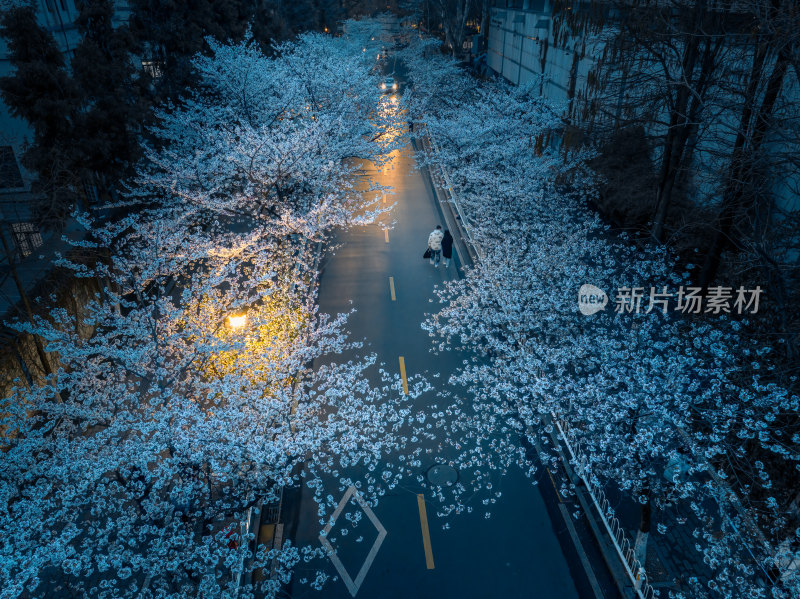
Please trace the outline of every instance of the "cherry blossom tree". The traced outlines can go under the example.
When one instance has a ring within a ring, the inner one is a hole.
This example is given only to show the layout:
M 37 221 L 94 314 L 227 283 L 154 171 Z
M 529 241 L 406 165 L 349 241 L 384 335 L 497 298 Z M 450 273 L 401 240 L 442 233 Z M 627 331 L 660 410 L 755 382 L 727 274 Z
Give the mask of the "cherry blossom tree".
M 436 340 L 437 349 L 470 349 L 484 355 L 455 374 L 453 379 L 472 388 L 476 411 L 507 434 L 505 446 L 486 447 L 496 455 L 517 450 L 526 433 L 545 447 L 543 459 L 552 459 L 553 420 L 558 420 L 570 433 L 570 442 L 581 449 L 582 462 L 573 464 L 602 486 L 617 488 L 642 506 L 636 550 L 642 564 L 654 514 L 659 532 L 683 525 L 686 536 L 697 536 L 698 564 L 704 561 L 710 572 L 696 572 L 707 583 L 692 590 L 698 596 L 710 591 L 716 596 L 762 595 L 769 567 L 785 560 L 777 546 L 788 526 L 771 495 L 771 473 L 760 459 L 746 469 L 730 466 L 753 451 L 791 469 L 799 460 L 788 414 L 797 412 L 797 399 L 771 381 L 765 347 L 749 346 L 736 334 L 741 324 L 724 312 L 698 317 L 674 311 L 679 298 L 660 295 L 689 285 L 687 275 L 677 271 L 670 256 L 609 231 L 586 205 L 592 194 L 591 176 L 582 165 L 587 155 L 570 155 L 568 162 L 541 142 L 559 131 L 561 110 L 545 102 L 528 88 L 460 81 L 454 63 L 427 76 L 423 68 L 432 43 L 412 38 L 405 59 L 414 82 L 413 115 L 416 130 L 433 137 L 437 150 L 421 158 L 435 169 L 443 168 L 466 221 L 483 258 L 464 278 L 439 290 L 444 307 L 424 324 Z M 578 313 L 577 290 L 587 282 L 604 288 L 611 298 L 605 311 L 589 316 Z M 778 596 L 790 596 L 798 581 L 785 578 L 771 590 Z M 725 481 L 735 474 L 746 477 L 733 487 Z M 750 506 L 735 505 L 735 496 L 744 496 Z M 445 58 L 434 54 L 433 64 L 447 65 Z M 642 298 L 630 292 L 640 287 Z
M 379 78 L 362 49 L 369 43 L 367 30 L 353 39 L 306 33 L 294 43 L 277 46 L 275 57 L 266 58 L 250 40 L 230 46 L 210 42 L 214 55 L 198 58 L 196 67 L 203 76 L 203 89 L 183 105 L 162 113 L 157 135 L 168 147 L 150 153 L 148 165 L 140 175 L 134 195 L 142 199 L 157 197 L 161 207 L 168 197 L 184 222 L 209 228 L 215 220 L 228 229 L 230 222 L 246 220 L 249 231 L 261 227 L 265 240 L 295 235 L 318 242 L 332 226 L 370 223 L 383 210 L 373 201 L 378 195 L 364 194 L 360 172 L 365 160 L 381 167 L 398 144 L 399 110 L 378 94 Z
M 345 316 L 320 316 L 315 305 L 315 242 L 323 241 L 331 228 L 367 223 L 381 212 L 359 171 L 364 160 L 380 164 L 396 144 L 397 112 L 382 99 L 372 64 L 363 57 L 369 27 L 360 25 L 349 40 L 311 34 L 279 47 L 269 60 L 248 42 L 228 46 L 209 41 L 213 53 L 195 60 L 203 85 L 185 104 L 162 111 L 157 139 L 126 197 L 127 216 L 103 225 L 81 216 L 92 237 L 74 244 L 101 257 L 92 266 L 60 258 L 59 265 L 105 282 L 103 293 L 87 305 L 78 328 L 65 310 L 54 310 L 47 319 L 15 325 L 42 337 L 61 366 L 46 384 L 29 386 L 23 380 L 2 403 L 5 455 L 0 469 L 3 545 L 1 597 L 16 597 L 26 592 L 99 597 L 123 596 L 222 597 L 234 592 L 275 594 L 298 561 L 319 551 L 285 544 L 280 551 L 256 547 L 240 526 L 248 510 L 276 499 L 281 487 L 304 482 L 322 494 L 321 476 L 345 479 L 355 466 L 379 473 L 360 493 L 370 503 L 394 486 L 404 471 L 393 464 L 409 442 L 410 402 L 427 387 L 419 382 L 405 395 L 398 377 L 366 375 L 376 359 L 336 360 L 344 350 L 358 347 L 345 339 Z M 260 567 L 275 575 L 246 587 L 241 575 Z

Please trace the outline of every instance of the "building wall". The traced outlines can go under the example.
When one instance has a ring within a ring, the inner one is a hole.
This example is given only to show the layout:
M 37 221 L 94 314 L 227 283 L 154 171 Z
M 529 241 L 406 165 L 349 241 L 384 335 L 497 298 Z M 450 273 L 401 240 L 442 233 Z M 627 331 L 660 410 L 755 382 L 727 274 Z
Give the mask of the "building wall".
M 12 318 L 23 317 L 21 285 L 31 301 L 35 299 L 31 294 L 52 273 L 51 259 L 55 251 L 66 253 L 70 248 L 62 239 L 62 235 L 79 238 L 85 234 L 75 222 L 65 222 L 63 231 L 39 231 L 33 223 L 31 186 L 35 175 L 25 170 L 20 161 L 26 143 L 32 139 L 34 133 L 27 122 L 12 116 L 7 106 L 0 98 L 0 232 L 7 247 L 0 245 L 0 322 Z M 74 23 L 79 13 L 74 0 L 37 0 L 33 3 L 40 24 L 50 31 L 68 62 L 81 37 Z M 0 76 L 13 74 L 6 40 L 0 36 Z M 117 1 L 115 5 L 114 23 L 127 22 L 130 12 L 127 2 Z M 12 264 L 16 269 L 20 285 L 11 274 Z M 4 345 L 5 333 L 0 326 L 0 345 Z
M 604 108 L 612 113 L 604 118 L 592 107 L 597 92 L 589 84 L 590 73 L 603 49 L 600 34 L 587 38 L 563 37 L 555 42 L 552 12 L 553 0 L 496 0 L 496 5 L 491 10 L 488 43 L 488 66 L 513 84 L 524 84 L 532 80 L 538 82 L 541 94 L 549 99 L 564 103 L 565 115 L 576 125 L 591 128 L 597 125 L 596 119 L 605 119 L 604 124 L 613 129 L 615 118 L 613 108 L 606 99 Z M 698 204 L 718 203 L 720 190 L 719 175 L 727 166 L 727 153 L 732 145 L 738 123 L 738 114 L 716 116 L 712 124 L 702 126 L 690 171 L 688 198 Z M 800 210 L 800 171 L 792 165 L 785 165 L 780 173 L 776 172 L 772 187 L 780 213 Z M 646 133 L 656 139 L 665 133 L 664 128 L 669 119 L 665 108 L 658 108 L 650 117 Z M 800 105 L 800 87 L 795 73 L 789 73 L 783 91 L 783 99 L 788 104 Z M 656 143 L 650 156 L 655 170 L 660 160 L 660 146 Z M 787 147 L 778 140 L 772 147 L 785 152 Z M 732 56 L 731 60 L 750 61 L 748 56 Z
M 577 111 L 576 101 L 586 97 L 587 76 L 594 63 L 592 56 L 597 49 L 590 40 L 566 39 L 563 43 L 555 44 L 553 37 L 552 0 L 525 0 L 520 8 L 512 9 L 497 7 L 491 8 L 488 45 L 488 66 L 514 84 L 524 84 L 533 81 L 538 83 L 542 94 L 552 100 L 565 102 L 567 110 Z

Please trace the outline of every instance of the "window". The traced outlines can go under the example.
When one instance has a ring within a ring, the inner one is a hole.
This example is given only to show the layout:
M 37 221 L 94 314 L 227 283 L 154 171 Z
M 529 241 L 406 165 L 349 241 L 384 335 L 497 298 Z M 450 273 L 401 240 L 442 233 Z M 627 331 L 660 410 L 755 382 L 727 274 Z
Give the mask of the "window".
M 29 256 L 34 250 L 42 245 L 43 241 L 38 229 L 31 223 L 11 223 L 12 230 L 16 247 L 24 257 Z
M 93 204 L 99 203 L 99 195 L 96 187 L 93 185 L 84 181 L 83 184 L 84 190 L 88 203 Z
M 20 171 L 13 150 L 12 146 L 0 146 L 0 189 L 15 188 L 20 188 L 24 186 Z
M 147 73 L 154 79 L 158 79 L 162 74 L 161 66 L 161 62 L 156 60 L 142 60 L 142 66 L 143 70 Z

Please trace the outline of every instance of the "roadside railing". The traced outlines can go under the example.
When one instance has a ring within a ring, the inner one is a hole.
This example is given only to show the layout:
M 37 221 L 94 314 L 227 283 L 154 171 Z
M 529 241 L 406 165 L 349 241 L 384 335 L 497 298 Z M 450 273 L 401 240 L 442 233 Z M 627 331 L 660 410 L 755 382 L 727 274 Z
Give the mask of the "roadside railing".
M 637 597 L 641 599 L 653 599 L 658 594 L 648 581 L 644 567 L 635 556 L 635 552 L 618 518 L 614 515 L 614 511 L 602 488 L 592 482 L 587 459 L 580 449 L 580 442 L 575 438 L 566 422 L 559 420 L 555 414 L 551 414 L 554 423 L 559 433 L 559 439 L 563 442 L 569 453 L 571 465 L 583 482 L 599 517 L 605 528 L 630 580 Z
M 454 209 L 463 238 L 468 242 L 471 249 L 480 260 L 483 260 L 485 256 L 481 247 L 475 240 L 472 234 L 470 223 L 466 215 L 463 211 L 458 197 L 454 191 L 449 175 L 440 165 L 438 169 L 446 187 L 445 190 L 447 196 L 447 200 Z M 420 138 L 427 152 L 433 155 L 438 154 L 439 150 L 436 142 L 425 127 L 425 133 Z

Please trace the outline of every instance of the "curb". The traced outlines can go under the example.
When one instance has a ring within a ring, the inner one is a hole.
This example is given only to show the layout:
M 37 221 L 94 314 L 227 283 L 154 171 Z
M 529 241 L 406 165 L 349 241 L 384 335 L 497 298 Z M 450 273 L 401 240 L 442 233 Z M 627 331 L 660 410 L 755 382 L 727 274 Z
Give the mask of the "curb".
M 607 568 L 614 582 L 621 597 L 627 598 L 635 598 L 636 594 L 629 580 L 609 539 L 593 516 L 593 503 L 587 496 L 586 488 L 581 478 L 577 476 L 563 450 L 562 444 L 554 430 L 550 435 L 565 474 L 573 489 L 577 500 L 584 515 Z M 538 442 L 536 442 L 537 452 L 541 453 Z M 569 517 L 568 513 L 564 515 L 565 519 Z
M 454 244 L 457 250 L 454 257 L 460 277 L 463 278 L 463 266 L 473 267 L 477 259 L 477 254 L 469 241 L 460 218 L 455 213 L 445 191 L 438 189 L 427 166 L 419 168 L 436 199 L 436 205 L 448 229 L 454 233 Z M 411 144 L 416 152 L 422 151 L 415 135 L 410 135 Z

